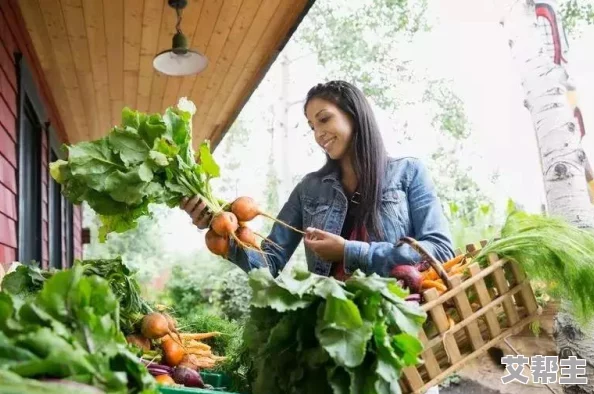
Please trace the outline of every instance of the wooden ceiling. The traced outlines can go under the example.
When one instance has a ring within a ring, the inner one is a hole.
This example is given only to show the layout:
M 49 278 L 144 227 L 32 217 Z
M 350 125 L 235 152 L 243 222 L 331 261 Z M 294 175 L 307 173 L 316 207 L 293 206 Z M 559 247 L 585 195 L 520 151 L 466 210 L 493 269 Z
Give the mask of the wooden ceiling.
M 181 29 L 188 38 L 191 48 L 206 54 L 209 64 L 206 70 L 197 75 L 189 77 L 170 77 L 156 71 L 152 66 L 153 57 L 160 51 L 171 47 L 171 38 L 175 31 L 176 16 L 165 0 L 18 0 L 19 5 L 36 52 L 61 116 L 70 143 L 101 137 L 114 125 L 119 124 L 122 107 L 127 106 L 143 111 L 162 112 L 169 106 L 175 105 L 180 97 L 189 97 L 198 107 L 193 126 L 195 143 L 207 138 L 216 146 L 233 121 L 313 2 L 313 0 L 189 0 L 182 16 Z

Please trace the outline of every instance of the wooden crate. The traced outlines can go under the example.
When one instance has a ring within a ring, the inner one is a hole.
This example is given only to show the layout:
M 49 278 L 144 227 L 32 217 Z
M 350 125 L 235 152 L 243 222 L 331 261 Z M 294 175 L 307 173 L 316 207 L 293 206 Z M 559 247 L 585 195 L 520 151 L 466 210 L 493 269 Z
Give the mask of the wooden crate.
M 403 393 L 423 393 L 429 388 L 438 384 L 451 374 L 463 368 L 466 364 L 506 338 L 519 332 L 538 317 L 539 310 L 533 290 L 524 272 L 517 263 L 490 254 L 488 260 L 489 266 L 481 269 L 476 261 L 468 267 L 469 275 L 465 280 L 460 274 L 444 278 L 445 273 L 438 262 L 430 256 L 413 239 L 405 239 L 400 242 L 408 243 L 432 261 L 431 266 L 439 265 L 437 270 L 449 289 L 440 295 L 434 287 L 423 292 L 422 308 L 428 313 L 428 319 L 418 336 L 425 346 L 421 356 L 423 362 L 415 367 L 404 368 L 400 383 Z M 466 255 L 475 256 L 487 242 L 483 240 L 479 245 L 467 245 Z

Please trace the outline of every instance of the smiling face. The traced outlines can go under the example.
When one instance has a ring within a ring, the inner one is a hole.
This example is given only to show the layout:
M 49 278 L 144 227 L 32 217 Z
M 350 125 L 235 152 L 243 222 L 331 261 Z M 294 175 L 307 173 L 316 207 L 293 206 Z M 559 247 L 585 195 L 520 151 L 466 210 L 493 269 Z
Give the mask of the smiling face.
M 325 151 L 332 160 L 339 160 L 345 157 L 349 149 L 353 136 L 353 124 L 349 116 L 345 113 L 336 105 L 329 101 L 318 98 L 313 98 L 308 103 L 306 109 L 306 115 L 308 123 L 314 132 L 316 141 Z

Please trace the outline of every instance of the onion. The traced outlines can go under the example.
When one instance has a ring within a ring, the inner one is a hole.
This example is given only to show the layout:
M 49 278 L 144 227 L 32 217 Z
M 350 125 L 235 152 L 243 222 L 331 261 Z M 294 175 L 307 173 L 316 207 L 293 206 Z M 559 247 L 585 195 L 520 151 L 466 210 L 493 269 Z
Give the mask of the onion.
M 199 373 L 196 371 L 186 367 L 176 367 L 173 372 L 172 376 L 174 381 L 179 384 L 189 387 L 193 387 L 204 388 L 204 383 Z

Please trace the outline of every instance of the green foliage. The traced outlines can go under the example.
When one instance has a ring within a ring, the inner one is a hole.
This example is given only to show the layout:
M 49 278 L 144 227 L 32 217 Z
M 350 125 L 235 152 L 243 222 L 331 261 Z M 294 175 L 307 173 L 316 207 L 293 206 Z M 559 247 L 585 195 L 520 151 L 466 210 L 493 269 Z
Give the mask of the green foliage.
M 192 147 L 191 123 L 193 114 L 177 108 L 168 108 L 163 116 L 159 114 L 150 115 L 124 108 L 120 125 L 113 128 L 107 136 L 97 140 L 83 142 L 67 147 L 69 155 L 68 161 L 59 160 L 50 164 L 50 171 L 53 178 L 63 186 L 62 192 L 67 199 L 76 205 L 86 201 L 100 216 L 99 240 L 104 241 L 110 232 L 122 233 L 137 227 L 139 217 L 150 216 L 149 204 L 153 203 L 177 206 L 184 196 L 201 195 L 212 210 L 217 211 L 220 203 L 212 195 L 209 180 L 220 175 L 219 167 L 211 156 L 209 141 L 204 141 L 200 146 L 200 164 L 196 164 Z
M 119 301 L 104 278 L 94 275 L 85 275 L 85 266 L 77 265 L 71 269 L 56 273 L 44 283 L 42 289 L 32 299 L 25 301 L 6 292 L 0 294 L 0 369 L 8 370 L 24 378 L 64 379 L 95 386 L 109 393 L 156 393 L 155 381 L 133 353 L 128 350 L 127 344 L 119 325 Z
M 215 290 L 215 302 L 220 309 L 224 316 L 231 320 L 244 320 L 249 315 L 249 305 L 251 297 L 251 289 L 248 282 L 248 275 L 242 270 L 237 268 L 231 270 L 225 274 Z
M 370 0 L 348 3 L 327 0 L 314 3 L 295 40 L 313 49 L 321 65 L 328 69 L 335 78 L 341 78 L 356 84 L 382 108 L 394 107 L 396 98 L 393 91 L 394 82 L 404 67 L 400 58 L 393 56 L 399 39 L 408 39 L 415 33 L 427 28 L 425 18 L 426 0 L 417 1 L 401 0 Z
M 496 236 L 500 227 L 499 215 L 497 215 L 492 204 L 485 204 L 478 206 L 469 211 L 469 207 L 475 205 L 475 201 L 467 203 L 463 210 L 454 202 L 450 202 L 446 210 L 446 215 L 448 218 L 452 235 L 452 240 L 455 248 L 459 248 L 464 251 L 467 244 L 474 244 L 481 240 L 489 240 Z
M 590 25 L 594 24 L 594 4 L 589 0 L 567 0 L 560 2 L 559 11 L 566 33 L 570 35 L 575 34 L 578 32 L 580 26 L 585 25 Z
M 592 289 L 594 278 L 594 235 L 590 230 L 578 228 L 561 219 L 530 214 L 520 211 L 514 211 L 508 217 L 501 231 L 500 240 L 493 241 L 484 247 L 476 258 L 484 266 L 489 253 L 494 253 L 502 257 L 517 261 L 524 269 L 528 278 L 534 281 L 538 281 L 546 286 L 546 292 L 553 297 L 567 300 L 571 305 L 575 316 L 582 322 L 586 322 L 594 317 L 594 293 Z
M 398 381 L 403 367 L 418 364 L 422 345 L 416 335 L 427 316 L 418 305 L 403 300 L 409 293 L 399 287 L 395 279 L 387 279 L 372 275 L 367 277 L 358 271 L 345 283 L 310 273 L 305 265 L 292 264 L 286 267 L 277 278 L 273 278 L 267 269 L 252 270 L 250 274 L 250 283 L 253 293 L 251 314 L 244 331 L 244 338 L 250 358 L 249 375 L 253 394 L 280 392 L 304 393 L 308 392 L 325 393 L 365 392 L 370 393 L 401 393 Z
M 142 299 L 140 286 L 133 276 L 133 272 L 122 262 L 121 257 L 109 260 L 75 260 L 74 267 L 81 270 L 82 274 L 86 276 L 95 276 L 107 280 L 112 292 L 116 295 L 119 302 L 119 319 L 120 329 L 126 334 L 134 332 L 137 323 L 143 315 L 152 311 L 151 307 Z M 34 266 L 19 265 L 16 270 L 5 277 L 2 282 L 3 291 L 15 297 L 27 299 L 34 297 L 41 291 L 47 280 L 60 271 L 43 271 Z

